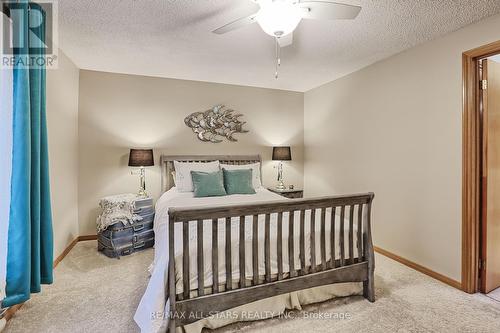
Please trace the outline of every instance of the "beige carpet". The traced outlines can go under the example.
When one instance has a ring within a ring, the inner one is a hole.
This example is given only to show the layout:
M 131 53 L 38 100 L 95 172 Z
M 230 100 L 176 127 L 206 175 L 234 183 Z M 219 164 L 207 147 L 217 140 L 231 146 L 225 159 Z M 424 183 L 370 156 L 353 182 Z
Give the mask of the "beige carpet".
M 248 332 L 385 332 L 500 332 L 500 303 L 482 295 L 469 295 L 434 280 L 385 257 L 376 255 L 376 302 L 372 304 L 360 297 L 344 298 L 306 307 L 303 311 L 292 312 L 289 319 L 280 318 L 257 322 L 239 323 L 217 330 L 216 333 Z M 6 332 L 47 332 L 56 333 L 91 332 L 95 333 L 108 332 L 138 332 L 132 317 L 147 283 L 147 268 L 153 256 L 152 249 L 119 260 L 106 258 L 96 252 L 96 242 L 80 242 L 55 270 L 55 285 L 44 287 L 43 292 L 30 300 L 7 325 Z M 323 319 L 310 319 L 313 317 L 323 317 Z M 349 319 L 338 319 L 342 316 Z

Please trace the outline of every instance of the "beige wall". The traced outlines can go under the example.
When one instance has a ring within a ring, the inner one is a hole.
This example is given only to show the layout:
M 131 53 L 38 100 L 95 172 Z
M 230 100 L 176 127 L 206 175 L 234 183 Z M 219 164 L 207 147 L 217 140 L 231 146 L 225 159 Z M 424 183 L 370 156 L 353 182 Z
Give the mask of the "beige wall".
M 481 22 L 404 52 L 345 77 L 307 92 L 305 96 L 305 189 L 307 195 L 375 191 L 373 232 L 376 245 L 459 281 L 461 280 L 461 114 L 462 110 L 461 55 L 463 51 L 500 39 L 500 15 Z
M 275 172 L 270 161 L 272 145 L 292 145 L 293 160 L 285 166 L 285 180 L 300 187 L 303 183 L 303 93 L 229 85 L 98 72 L 81 70 L 80 75 L 79 120 L 79 213 L 80 235 L 95 234 L 95 219 L 98 213 L 98 201 L 102 196 L 128 192 L 136 192 L 138 188 L 138 176 L 130 174 L 131 169 L 127 167 L 128 152 L 130 147 L 153 147 L 155 151 L 157 165 L 161 154 L 236 154 L 259 153 L 263 155 L 263 176 L 265 185 L 275 185 Z M 193 112 L 205 110 L 217 104 L 223 104 L 243 114 L 249 133 L 236 135 L 238 142 L 213 144 L 199 141 L 183 121 L 184 117 Z M 160 193 L 160 169 L 158 165 L 147 169 L 146 185 L 150 193 L 157 199 Z
M 63 52 L 59 50 L 58 69 L 47 70 L 47 76 L 46 103 L 48 122 L 50 170 L 54 237 L 54 257 L 60 255 L 67 245 L 78 236 L 78 100 L 79 70 Z

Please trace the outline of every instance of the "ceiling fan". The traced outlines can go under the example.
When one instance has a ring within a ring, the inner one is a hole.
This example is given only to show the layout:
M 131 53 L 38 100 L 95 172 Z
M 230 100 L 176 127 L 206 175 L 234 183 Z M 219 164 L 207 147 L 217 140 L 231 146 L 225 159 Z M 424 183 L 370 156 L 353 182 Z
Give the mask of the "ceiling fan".
M 340 19 L 352 19 L 356 18 L 362 7 L 339 3 L 327 0 L 252 0 L 261 7 L 257 12 L 246 17 L 238 19 L 214 30 L 213 33 L 219 34 L 223 34 L 250 24 L 257 22 L 265 33 L 275 38 L 276 44 L 276 65 L 275 78 L 278 79 L 278 69 L 280 65 L 280 48 L 293 44 L 293 32 L 301 21 L 303 19 L 335 20 Z

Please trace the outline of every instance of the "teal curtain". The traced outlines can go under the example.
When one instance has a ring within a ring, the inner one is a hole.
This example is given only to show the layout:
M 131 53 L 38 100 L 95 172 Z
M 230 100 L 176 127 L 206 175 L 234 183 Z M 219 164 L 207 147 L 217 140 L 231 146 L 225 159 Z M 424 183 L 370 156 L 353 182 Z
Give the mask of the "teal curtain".
M 31 293 L 41 292 L 41 284 L 50 284 L 53 280 L 53 238 L 50 196 L 45 92 L 46 80 L 44 66 L 24 66 L 20 64 L 13 68 L 13 122 L 11 196 L 8 238 L 6 280 L 6 296 L 2 303 L 3 308 L 29 300 Z M 42 11 L 38 5 L 21 0 L 24 10 L 23 15 L 13 17 L 13 38 L 18 38 L 18 41 L 28 41 L 30 37 L 28 26 L 31 15 L 39 15 Z M 40 51 L 32 51 L 34 45 L 27 45 L 15 50 L 15 56 L 21 60 L 22 56 L 26 59 L 44 54 Z M 41 24 L 36 31 L 30 30 L 44 40 L 45 27 Z M 30 13 L 28 6 L 39 9 Z

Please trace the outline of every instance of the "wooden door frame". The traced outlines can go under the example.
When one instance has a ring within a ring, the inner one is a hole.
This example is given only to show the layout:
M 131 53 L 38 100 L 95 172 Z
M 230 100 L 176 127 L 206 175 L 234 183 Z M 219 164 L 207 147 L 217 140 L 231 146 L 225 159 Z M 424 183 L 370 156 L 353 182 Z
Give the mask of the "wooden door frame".
M 482 58 L 500 53 L 500 40 L 465 52 L 462 56 L 463 86 L 462 144 L 462 283 L 462 290 L 469 293 L 474 293 L 479 290 L 478 267 L 480 249 L 480 235 L 481 191 L 482 130 L 481 129 L 479 104 L 480 100 L 478 69 L 478 62 Z

